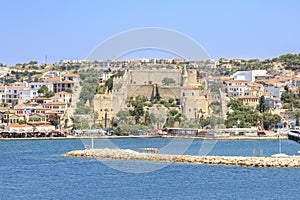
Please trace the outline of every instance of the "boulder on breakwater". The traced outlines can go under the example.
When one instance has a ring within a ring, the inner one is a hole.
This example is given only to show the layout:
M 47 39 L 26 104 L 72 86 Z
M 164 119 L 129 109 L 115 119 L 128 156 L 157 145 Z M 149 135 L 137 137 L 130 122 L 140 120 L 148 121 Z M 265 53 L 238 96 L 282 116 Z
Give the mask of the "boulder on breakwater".
M 112 149 L 91 149 L 87 150 L 74 150 L 63 155 L 66 156 L 96 158 L 116 159 L 133 160 L 146 160 L 150 161 L 171 162 L 191 163 L 198 164 L 224 165 L 234 166 L 253 167 L 291 167 L 296 168 L 300 167 L 300 156 L 276 157 L 253 157 L 231 156 L 203 156 L 181 155 L 158 154 L 140 153 L 132 150 Z

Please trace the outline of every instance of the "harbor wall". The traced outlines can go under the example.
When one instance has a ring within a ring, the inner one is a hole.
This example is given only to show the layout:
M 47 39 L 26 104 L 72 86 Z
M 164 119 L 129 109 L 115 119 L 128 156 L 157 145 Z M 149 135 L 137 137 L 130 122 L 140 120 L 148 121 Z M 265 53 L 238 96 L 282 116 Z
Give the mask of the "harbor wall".
M 112 159 L 135 160 L 143 160 L 165 162 L 172 162 L 189 163 L 200 164 L 223 165 L 235 166 L 252 167 L 285 167 L 300 168 L 300 156 L 276 157 L 253 157 L 231 156 L 203 156 L 181 155 L 157 154 L 144 153 L 140 153 L 132 150 L 112 149 L 91 149 L 89 150 L 76 150 L 66 153 L 65 156 L 85 157 L 90 158 L 101 158 Z

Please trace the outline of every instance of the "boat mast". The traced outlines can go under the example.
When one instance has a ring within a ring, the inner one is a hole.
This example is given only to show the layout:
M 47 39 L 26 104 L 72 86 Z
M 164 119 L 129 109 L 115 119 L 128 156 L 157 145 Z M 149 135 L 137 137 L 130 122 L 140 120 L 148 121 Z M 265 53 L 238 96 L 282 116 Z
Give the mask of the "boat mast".
M 280 135 L 278 135 L 279 145 L 279 152 L 281 155 L 281 142 Z

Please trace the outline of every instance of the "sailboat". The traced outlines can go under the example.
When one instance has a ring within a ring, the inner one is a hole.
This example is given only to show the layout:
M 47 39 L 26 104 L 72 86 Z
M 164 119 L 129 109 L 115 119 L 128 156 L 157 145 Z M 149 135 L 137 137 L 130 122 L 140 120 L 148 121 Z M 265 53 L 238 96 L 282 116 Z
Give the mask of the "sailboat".
M 290 157 L 288 155 L 281 152 L 282 150 L 281 145 L 281 141 L 279 133 L 278 134 L 278 148 L 279 152 L 280 153 L 271 155 L 271 157 L 279 158 Z

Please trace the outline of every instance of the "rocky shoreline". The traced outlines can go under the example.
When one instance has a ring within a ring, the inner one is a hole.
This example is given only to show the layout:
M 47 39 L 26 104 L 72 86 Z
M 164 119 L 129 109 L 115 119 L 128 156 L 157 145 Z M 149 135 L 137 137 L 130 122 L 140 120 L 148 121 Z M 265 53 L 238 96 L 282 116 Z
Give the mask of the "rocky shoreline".
M 74 150 L 63 155 L 66 156 L 80 157 L 93 158 L 117 159 L 130 160 L 144 160 L 148 161 L 169 162 L 173 162 L 188 163 L 199 164 L 222 165 L 234 166 L 251 167 L 268 167 L 291 168 L 300 168 L 300 156 L 276 157 L 253 157 L 231 156 L 202 156 L 180 155 L 158 154 L 140 153 L 132 150 L 112 149 L 91 149 L 89 150 Z

